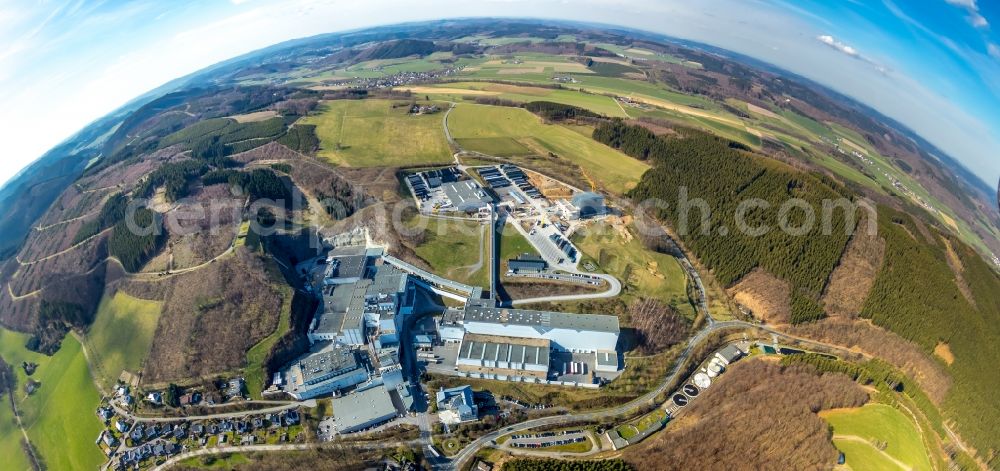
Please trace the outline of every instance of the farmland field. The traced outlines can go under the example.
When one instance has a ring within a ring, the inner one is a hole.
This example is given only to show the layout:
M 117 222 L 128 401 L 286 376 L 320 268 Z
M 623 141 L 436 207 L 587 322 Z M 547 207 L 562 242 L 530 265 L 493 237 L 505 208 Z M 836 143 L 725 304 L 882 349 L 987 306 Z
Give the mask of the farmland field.
M 151 346 L 153 337 L 162 307 L 162 302 L 134 298 L 123 292 L 119 292 L 109 299 L 106 295 L 99 306 L 95 320 L 84 339 L 92 359 L 96 366 L 98 378 L 107 389 L 113 386 L 123 369 L 134 373 L 141 369 Z
M 456 139 L 457 143 L 464 148 L 475 149 L 490 155 L 502 157 L 507 157 L 531 155 L 532 153 L 531 149 L 512 138 L 508 137 L 490 137 L 486 138 L 468 138 Z
M 304 124 L 314 124 L 320 141 L 319 156 L 336 165 L 359 167 L 446 163 L 450 161 L 450 151 L 443 132 L 441 113 L 417 116 L 409 114 L 406 107 L 392 108 L 395 101 L 370 99 L 366 100 L 341 100 L 326 102 L 320 106 L 319 113 L 300 120 Z
M 31 441 L 41 455 L 49 469 L 97 469 L 104 461 L 103 453 L 93 443 L 102 428 L 95 414 L 100 398 L 92 380 L 81 346 L 74 336 L 66 336 L 59 351 L 51 357 L 27 350 L 23 346 L 27 340 L 26 335 L 0 329 L 0 353 L 8 363 L 15 366 L 18 381 L 17 398 L 22 420 Z M 19 366 L 25 360 L 39 365 L 31 379 L 41 383 L 40 388 L 30 396 L 23 396 L 23 388 L 28 378 Z M 0 446 L 7 447 L 8 437 L 2 437 L 0 441 Z
M 461 139 L 510 138 L 540 154 L 551 152 L 580 165 L 592 179 L 599 179 L 608 190 L 621 193 L 633 187 L 649 166 L 563 126 L 543 124 L 540 119 L 524 109 L 467 104 L 460 104 L 452 111 L 448 123 L 454 139 L 474 145 L 490 141 L 463 141 Z M 470 147 L 469 150 L 487 153 L 494 149 L 493 144 L 480 147 Z
M 908 417 L 892 406 L 881 404 L 869 404 L 857 409 L 828 411 L 820 414 L 833 428 L 835 445 L 845 453 L 848 465 L 855 469 L 867 469 L 869 455 L 879 455 L 880 459 L 889 463 L 889 470 L 899 468 L 883 455 L 876 445 L 880 443 L 884 445 L 884 453 L 898 461 L 905 463 L 912 469 L 932 469 L 927 450 L 924 445 L 919 432 Z M 858 452 L 853 461 L 848 451 Z M 859 463 L 864 463 L 865 468 L 857 467 Z
M 20 431 L 17 427 L 14 416 L 9 404 L 9 398 L 4 394 L 0 408 L 0 454 L 4 459 L 4 466 L 9 469 L 14 469 L 21 470 L 30 469 L 30 463 L 28 458 L 21 447 L 21 440 L 22 436 Z M 17 368 L 17 365 L 11 365 L 12 367 Z
M 470 81 L 472 82 L 456 82 L 437 85 L 410 87 L 401 87 L 416 93 L 429 95 L 433 98 L 439 98 L 458 101 L 467 96 L 491 96 L 501 99 L 520 102 L 547 101 L 580 107 L 610 117 L 626 117 L 625 113 L 612 97 L 606 95 L 587 93 L 576 90 L 543 88 L 526 85 L 516 85 L 501 83 Z

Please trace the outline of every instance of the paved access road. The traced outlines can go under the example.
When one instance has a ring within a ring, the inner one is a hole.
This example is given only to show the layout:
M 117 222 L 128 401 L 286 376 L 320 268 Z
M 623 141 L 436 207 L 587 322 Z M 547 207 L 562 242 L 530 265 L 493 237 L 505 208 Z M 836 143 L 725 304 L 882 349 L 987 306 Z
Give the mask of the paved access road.
M 705 340 L 710 333 L 730 328 L 745 328 L 753 325 L 740 321 L 716 322 L 700 331 L 689 340 L 686 348 L 677 359 L 673 368 L 661 384 L 651 391 L 632 401 L 613 408 L 569 415 L 550 416 L 523 422 L 489 433 L 472 442 L 452 457 L 450 462 L 439 467 L 444 470 L 461 469 L 481 449 L 501 436 L 534 428 L 561 425 L 579 421 L 595 421 L 624 414 L 641 406 L 656 404 L 656 397 L 665 392 L 679 377 L 681 373 L 681 368 L 687 361 L 695 347 Z
M 665 392 L 679 377 L 682 366 L 686 363 L 694 348 L 704 341 L 711 334 L 720 330 L 743 328 L 755 328 L 776 336 L 806 344 L 848 353 L 857 353 L 849 349 L 782 333 L 771 328 L 735 320 L 733 321 L 716 321 L 708 324 L 689 340 L 686 348 L 677 359 L 673 368 L 660 385 L 646 394 L 630 402 L 613 408 L 577 414 L 546 417 L 523 422 L 489 433 L 472 442 L 452 457 L 450 461 L 437 467 L 442 470 L 462 469 L 469 460 L 479 451 L 501 436 L 540 427 L 557 426 L 579 421 L 596 421 L 624 414 L 638 407 L 655 403 L 656 397 Z

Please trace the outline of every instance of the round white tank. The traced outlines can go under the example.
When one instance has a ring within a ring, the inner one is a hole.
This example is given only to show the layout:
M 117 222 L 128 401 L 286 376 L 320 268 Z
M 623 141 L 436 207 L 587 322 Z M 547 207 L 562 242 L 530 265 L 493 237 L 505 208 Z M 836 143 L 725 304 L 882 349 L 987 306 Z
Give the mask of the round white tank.
M 714 377 L 720 374 L 724 369 L 723 365 L 719 362 L 713 359 L 708 365 L 706 369 L 710 377 Z
M 711 384 L 711 379 L 709 375 L 705 373 L 697 373 L 694 377 L 694 383 L 698 388 L 703 389 L 708 388 Z

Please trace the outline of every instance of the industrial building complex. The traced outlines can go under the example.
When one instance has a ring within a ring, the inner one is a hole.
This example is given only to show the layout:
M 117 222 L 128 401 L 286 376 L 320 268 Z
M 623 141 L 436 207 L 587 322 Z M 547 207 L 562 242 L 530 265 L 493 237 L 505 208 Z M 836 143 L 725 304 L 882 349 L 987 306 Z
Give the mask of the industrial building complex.
M 385 248 L 373 246 L 366 232 L 363 244 L 357 245 L 360 239 L 337 245 L 310 265 L 299 267 L 319 302 L 307 333 L 312 349 L 285 366 L 274 378 L 267 394 L 286 394 L 300 401 L 331 394 L 333 415 L 327 428 L 334 433 L 350 433 L 370 429 L 408 412 L 413 407 L 421 365 L 429 372 L 483 379 L 594 387 L 618 375 L 621 363 L 617 347 L 620 331 L 617 316 L 526 310 L 504 306 L 497 300 L 493 274 L 488 290 L 447 279 L 385 253 Z M 552 252 L 548 255 L 523 254 L 506 262 L 508 276 L 560 276 L 584 283 L 600 283 L 600 279 L 588 274 L 551 271 L 576 262 L 577 252 L 564 232 L 564 223 L 541 224 L 545 217 L 566 221 L 604 214 L 603 197 L 594 193 L 576 191 L 559 200 L 551 200 L 536 187 L 538 180 L 512 164 L 476 168 L 478 180 L 454 167 L 417 172 L 404 178 L 423 212 L 463 212 L 498 225 L 498 211 L 544 218 L 535 223 L 540 234 L 531 243 Z M 454 424 L 477 419 L 478 411 L 472 391 L 466 386 L 438 391 L 436 401 L 442 422 Z M 461 306 L 446 309 L 418 331 L 407 333 L 407 326 L 421 319 L 412 317 L 425 290 L 461 302 Z M 490 255 L 491 273 L 498 273 L 498 257 Z M 403 356 L 418 349 L 417 361 Z

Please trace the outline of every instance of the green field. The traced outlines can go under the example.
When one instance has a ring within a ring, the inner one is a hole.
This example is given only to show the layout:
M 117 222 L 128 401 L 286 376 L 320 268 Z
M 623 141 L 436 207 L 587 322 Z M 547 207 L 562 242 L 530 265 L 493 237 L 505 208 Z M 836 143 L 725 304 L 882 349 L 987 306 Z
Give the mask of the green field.
M 84 340 L 95 366 L 97 378 L 107 388 L 111 389 L 124 369 L 134 373 L 141 369 L 151 346 L 162 306 L 161 302 L 135 298 L 123 292 L 118 292 L 111 298 L 106 297 L 102 299 L 95 319 Z
M 424 241 L 413 249 L 417 255 L 431 266 L 433 272 L 459 282 L 484 287 L 488 285 L 488 257 L 481 250 L 481 246 L 485 248 L 485 241 L 480 240 L 485 236 L 486 226 L 474 221 L 466 221 L 418 216 L 407 223 L 411 228 L 424 227 Z M 481 259 L 482 263 L 477 269 L 476 265 Z
M 845 464 L 853 470 L 860 471 L 900 471 L 901 468 L 894 462 L 869 444 L 854 441 L 839 439 L 834 439 L 833 442 L 835 447 L 845 455 Z
M 446 163 L 451 160 L 449 147 L 444 136 L 442 121 L 443 112 L 426 115 L 410 115 L 406 107 L 392 108 L 393 103 L 404 103 L 387 100 L 366 99 L 362 100 L 341 100 L 325 102 L 320 106 L 317 114 L 302 119 L 302 124 L 314 124 L 320 141 L 319 156 L 336 165 L 359 167 Z
M 9 405 L 9 398 L 4 394 L 0 408 L 0 455 L 4 460 L 4 467 L 8 469 L 23 470 L 30 469 L 30 461 L 21 446 L 21 441 L 22 436 L 20 431 L 17 427 L 13 413 Z M 11 366 L 17 368 L 16 364 Z
M 525 253 L 534 254 L 538 254 L 534 247 L 514 228 L 509 225 L 505 225 L 500 238 L 500 245 L 499 249 L 501 263 L 505 263 L 509 259 Z
M 928 452 L 924 445 L 919 432 L 911 420 L 903 413 L 892 406 L 881 404 L 869 404 L 857 409 L 841 410 L 826 412 L 820 415 L 834 428 L 834 444 L 845 453 L 847 463 L 854 469 L 882 469 L 869 466 L 869 460 L 874 460 L 871 464 L 887 463 L 888 467 L 883 469 L 898 469 L 897 465 L 881 454 L 875 446 L 876 441 L 885 444 L 884 453 L 901 462 L 905 463 L 912 469 L 927 470 L 932 469 Z M 847 437 L 858 437 L 867 443 Z M 857 453 L 853 459 L 849 451 Z M 858 466 L 863 463 L 863 468 Z
M 94 442 L 103 428 L 95 414 L 100 398 L 92 380 L 80 343 L 71 335 L 66 336 L 59 351 L 50 357 L 23 348 L 28 336 L 0 329 L 0 353 L 17 371 L 18 387 L 16 397 L 24 425 L 31 441 L 41 455 L 48 468 L 53 470 L 86 469 L 97 469 L 105 460 L 103 454 Z M 31 378 L 41 383 L 40 387 L 33 395 L 25 397 L 22 389 L 28 378 L 19 366 L 25 360 L 39 365 Z M 0 438 L 0 447 L 8 450 L 12 439 L 5 435 Z M 16 427 L 1 427 L 4 432 L 17 432 Z
M 632 188 L 649 166 L 563 126 L 543 124 L 539 118 L 524 109 L 467 104 L 460 104 L 452 112 L 447 123 L 455 139 L 510 138 L 540 154 L 551 152 L 568 159 L 581 166 L 591 179 L 598 180 L 609 190 L 620 193 Z M 489 153 L 491 145 L 478 148 L 470 146 L 469 150 Z
M 674 257 L 647 250 L 638 239 L 625 240 L 619 233 L 606 224 L 596 224 L 577 232 L 573 238 L 573 243 L 588 257 L 596 262 L 603 271 L 615 276 L 621 280 L 625 289 L 623 295 L 627 296 L 632 295 L 658 299 L 674 307 L 680 313 L 689 318 L 694 318 L 695 312 L 689 301 L 687 293 L 687 278 L 683 268 Z
M 247 456 L 241 453 L 230 453 L 212 456 L 196 457 L 189 458 L 180 462 L 181 466 L 199 469 L 232 469 L 238 465 L 244 465 L 251 462 Z
M 532 153 L 531 149 L 512 138 L 506 137 L 495 137 L 491 138 L 469 138 L 455 139 L 461 147 L 471 149 L 479 149 L 479 151 L 490 155 L 501 157 L 507 157 L 531 155 Z M 495 164 L 494 161 L 489 163 Z
M 484 96 L 519 102 L 547 101 L 580 107 L 610 117 L 628 117 L 623 110 L 612 97 L 599 94 L 587 93 L 576 90 L 543 88 L 527 85 L 517 85 L 480 81 L 469 81 L 465 82 L 450 82 L 441 84 L 416 87 L 403 87 L 412 90 L 418 95 L 427 95 L 434 99 L 440 99 L 452 101 L 461 101 L 466 98 Z M 469 89 L 467 93 L 462 92 Z

